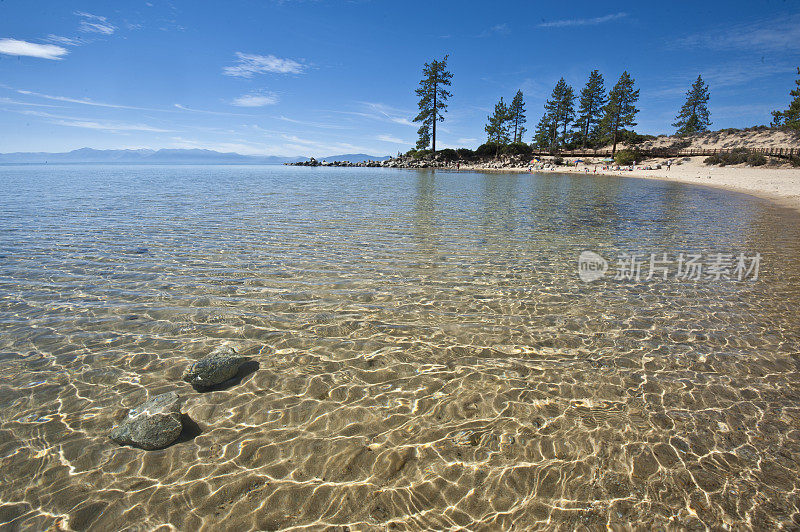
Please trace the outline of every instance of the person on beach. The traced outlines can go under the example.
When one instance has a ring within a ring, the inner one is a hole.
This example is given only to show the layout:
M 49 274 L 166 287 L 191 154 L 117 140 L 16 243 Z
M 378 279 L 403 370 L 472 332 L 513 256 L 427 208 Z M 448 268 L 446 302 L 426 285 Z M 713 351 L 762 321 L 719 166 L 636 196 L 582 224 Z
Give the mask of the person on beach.
M 668 160 L 666 164 L 668 172 L 671 168 L 672 161 Z

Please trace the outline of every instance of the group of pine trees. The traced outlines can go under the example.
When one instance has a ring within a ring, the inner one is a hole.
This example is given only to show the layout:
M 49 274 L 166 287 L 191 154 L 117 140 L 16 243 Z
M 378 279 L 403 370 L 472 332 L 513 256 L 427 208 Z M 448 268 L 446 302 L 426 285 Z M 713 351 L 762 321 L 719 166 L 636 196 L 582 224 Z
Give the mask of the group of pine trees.
M 628 128 L 636 125 L 636 116 L 639 111 L 635 104 L 639 99 L 639 89 L 635 88 L 635 79 L 625 70 L 612 89 L 606 94 L 603 75 L 594 69 L 579 96 L 575 96 L 574 89 L 561 77 L 544 107 L 544 113 L 537 126 L 534 137 L 534 144 L 541 149 L 585 148 L 611 144 L 613 154 L 623 134 L 628 133 Z M 685 136 L 708 130 L 710 115 L 708 108 L 709 90 L 702 77 L 699 76 L 687 93 L 687 99 L 677 116 L 673 126 L 677 128 L 676 135 Z
M 594 148 L 610 144 L 614 153 L 621 138 L 631 135 L 638 111 L 639 89 L 635 88 L 635 81 L 626 70 L 607 94 L 602 74 L 596 69 L 589 74 L 588 81 L 577 97 L 573 88 L 561 77 L 544 106 L 544 113 L 536 127 L 533 139 L 533 146 L 554 151 L 566 148 Z M 451 85 L 452 73 L 447 70 L 447 54 L 441 59 L 424 64 L 423 77 L 416 92 L 419 99 L 419 112 L 414 121 L 419 123 L 417 149 L 424 150 L 430 147 L 436 152 L 436 125 L 443 120 L 451 93 L 446 89 Z M 488 116 L 485 128 L 488 142 L 495 146 L 495 154 L 499 153 L 500 146 L 524 142 L 526 111 L 522 90 L 518 90 L 509 105 L 501 97 L 492 114 Z M 710 95 L 708 86 L 699 75 L 686 94 L 686 100 L 673 123 L 677 136 L 686 136 L 706 131 L 711 123 L 708 105 Z M 787 110 L 773 112 L 772 126 L 783 126 L 800 129 L 800 78 L 796 82 L 798 88 L 789 93 L 794 97 Z
M 487 124 L 484 129 L 487 134 L 488 141 L 496 145 L 497 151 L 501 145 L 522 142 L 524 134 L 527 130 L 524 126 L 526 122 L 526 112 L 524 98 L 522 91 L 518 89 L 509 106 L 505 104 L 503 98 L 495 105 L 494 113 L 487 117 Z
M 635 81 L 627 71 L 623 72 L 615 86 L 606 94 L 603 75 L 593 69 L 585 86 L 576 99 L 574 90 L 563 78 L 559 80 L 544 107 L 544 113 L 536 129 L 534 143 L 538 148 L 554 150 L 568 146 L 573 147 L 596 147 L 610 142 L 614 152 L 622 130 L 636 125 L 635 118 L 638 110 L 635 105 L 639 98 L 639 90 L 635 88 Z

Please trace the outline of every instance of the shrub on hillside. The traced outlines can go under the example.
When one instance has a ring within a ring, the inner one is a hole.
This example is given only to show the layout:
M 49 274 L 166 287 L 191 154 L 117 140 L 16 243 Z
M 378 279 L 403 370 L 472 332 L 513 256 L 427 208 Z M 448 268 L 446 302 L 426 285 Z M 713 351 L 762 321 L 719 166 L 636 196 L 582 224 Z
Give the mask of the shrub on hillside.
M 625 144 L 632 145 L 637 145 L 647 141 L 655 140 L 657 138 L 652 135 L 643 135 L 639 134 L 634 131 L 623 130 L 620 135 L 619 141 Z
M 634 150 L 626 149 L 617 151 L 614 157 L 615 163 L 621 166 L 626 166 L 634 164 L 635 161 L 643 159 L 642 158 L 641 154 Z
M 450 148 L 446 148 L 437 152 L 437 156 L 442 159 L 447 161 L 451 161 L 457 159 L 458 157 L 456 150 Z
M 562 156 L 558 155 L 553 158 L 553 164 L 557 165 L 558 166 L 562 165 L 564 163 L 564 159 Z
M 730 152 L 717 154 L 707 157 L 704 161 L 705 164 L 722 166 L 739 164 L 748 162 L 748 159 L 751 154 L 746 148 L 735 148 Z
M 497 143 L 487 142 L 478 147 L 475 151 L 475 154 L 479 157 L 494 157 L 498 151 L 498 147 Z
M 413 158 L 417 160 L 430 156 L 432 152 L 431 150 L 414 150 L 416 151 L 412 154 Z
M 671 143 L 669 147 L 671 149 L 679 150 L 688 148 L 691 144 L 691 141 L 688 139 L 680 139 L 682 140 L 677 140 Z
M 517 156 L 531 157 L 533 150 L 530 145 L 522 142 L 515 142 L 504 147 L 503 152 L 505 154 Z
M 465 148 L 459 148 L 457 151 L 459 158 L 464 159 L 470 159 L 475 156 L 475 152 L 472 150 Z
M 768 162 L 766 158 L 763 154 L 757 153 L 750 153 L 747 159 L 747 163 L 752 166 L 760 166 L 764 165 Z

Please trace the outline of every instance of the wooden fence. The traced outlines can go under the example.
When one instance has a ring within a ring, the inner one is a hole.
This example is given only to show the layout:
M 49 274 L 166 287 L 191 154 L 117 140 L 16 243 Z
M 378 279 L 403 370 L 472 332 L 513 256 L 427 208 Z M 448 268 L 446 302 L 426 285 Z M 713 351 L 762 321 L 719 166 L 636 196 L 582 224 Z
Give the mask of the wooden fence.
M 645 150 L 636 150 L 643 158 L 707 156 L 734 152 L 742 148 L 722 149 L 684 149 L 654 148 Z M 563 150 L 559 151 L 539 150 L 534 150 L 532 155 L 539 156 L 550 156 L 559 155 L 563 157 L 612 157 L 612 151 L 607 149 L 605 150 L 588 150 Z M 800 148 L 747 148 L 747 152 L 762 154 L 765 156 L 789 159 L 795 157 L 800 157 Z

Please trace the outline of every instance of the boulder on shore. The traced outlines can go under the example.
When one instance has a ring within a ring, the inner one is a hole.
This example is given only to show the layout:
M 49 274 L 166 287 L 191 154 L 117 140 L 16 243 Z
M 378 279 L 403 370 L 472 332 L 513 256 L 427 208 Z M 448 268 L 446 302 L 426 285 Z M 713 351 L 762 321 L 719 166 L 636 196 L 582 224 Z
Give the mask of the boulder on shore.
M 129 411 L 125 420 L 112 430 L 109 436 L 113 441 L 123 445 L 131 445 L 147 450 L 161 449 L 168 446 L 178 439 L 182 431 L 181 414 L 181 398 L 174 392 L 168 392 L 154 397 Z
M 231 347 L 224 346 L 217 349 L 210 354 L 195 362 L 188 367 L 182 376 L 183 380 L 191 384 L 197 389 L 206 389 L 225 382 L 236 376 L 240 367 L 246 361 L 245 357 L 241 356 Z

